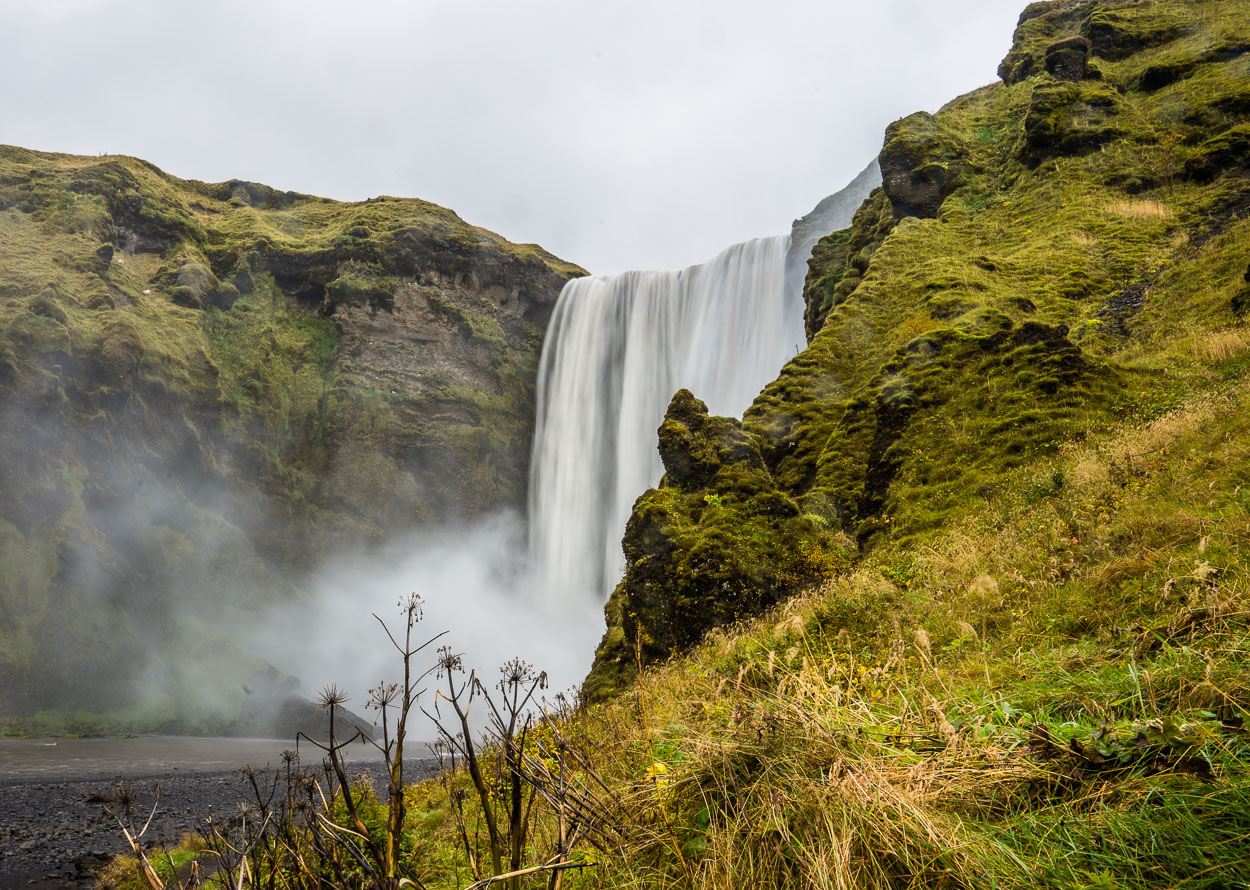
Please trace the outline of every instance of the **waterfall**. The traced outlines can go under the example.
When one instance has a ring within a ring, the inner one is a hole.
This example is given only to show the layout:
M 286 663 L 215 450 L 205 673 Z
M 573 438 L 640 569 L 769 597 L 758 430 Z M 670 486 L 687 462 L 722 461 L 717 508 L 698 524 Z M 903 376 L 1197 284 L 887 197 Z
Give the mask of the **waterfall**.
M 801 294 L 784 286 L 789 235 L 732 245 L 709 262 L 677 271 L 650 271 L 586 277 L 569 281 L 562 290 L 549 328 L 539 368 L 536 428 L 530 478 L 530 551 L 546 600 L 567 603 L 572 596 L 604 597 L 618 581 L 623 568 L 620 538 L 636 497 L 657 483 L 663 473 L 656 446 L 656 432 L 673 394 L 684 386 L 705 402 L 713 414 L 739 416 L 788 359 L 805 345 Z

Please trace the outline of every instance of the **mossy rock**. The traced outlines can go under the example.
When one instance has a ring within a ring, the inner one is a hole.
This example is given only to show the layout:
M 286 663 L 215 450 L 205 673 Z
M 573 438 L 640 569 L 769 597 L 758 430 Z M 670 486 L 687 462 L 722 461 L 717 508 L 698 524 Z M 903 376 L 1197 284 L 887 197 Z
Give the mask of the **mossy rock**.
M 678 487 L 699 487 L 708 483 L 727 464 L 739 464 L 763 471 L 764 465 L 753 443 L 731 418 L 709 417 L 707 406 L 683 388 L 675 394 L 658 431 L 660 455 L 669 483 Z
M 1186 32 L 1188 23 L 1184 19 L 1170 11 L 1165 4 L 1155 2 L 1142 9 L 1128 9 L 1109 4 L 1096 7 L 1091 11 L 1082 26 L 1081 34 L 1089 39 L 1092 52 L 1095 56 L 1113 61 L 1123 60 L 1143 50 L 1173 41 Z
M 395 278 L 380 275 L 365 267 L 353 263 L 339 269 L 339 276 L 325 285 L 326 302 L 330 306 L 342 303 L 361 303 L 378 306 L 387 306 L 391 304 L 396 284 Z
M 1045 70 L 1058 80 L 1077 82 L 1084 79 L 1088 73 L 1088 59 L 1091 47 L 1088 39 L 1077 35 L 1052 44 L 1045 48 Z
M 1093 151 L 1125 133 L 1117 118 L 1122 104 L 1117 92 L 1105 85 L 1087 82 L 1077 84 L 1058 80 L 1042 80 L 1034 85 L 1023 125 L 1022 138 L 1022 155 L 1033 164 L 1058 155 L 1077 155 Z
M 1084 11 L 1083 4 L 1075 2 L 1039 2 L 1029 4 L 1020 15 L 1013 37 L 1012 47 L 998 67 L 998 75 L 1005 85 L 1013 85 L 1045 71 L 1047 48 L 1061 40 L 1075 36 L 1083 20 Z
M 772 481 L 755 441 L 735 419 L 709 416 L 705 405 L 685 389 L 676 393 L 660 429 L 661 454 L 667 471 L 660 487 L 644 494 L 635 505 L 623 538 L 626 574 L 607 605 L 608 626 L 584 693 L 597 696 L 617 687 L 639 651 L 648 663 L 690 646 L 711 629 L 754 615 L 828 575 L 845 561 L 820 518 L 802 514 L 797 504 Z
M 808 276 L 803 290 L 805 327 L 809 342 L 823 325 L 829 313 L 848 298 L 863 279 L 863 273 L 869 268 L 873 254 L 897 223 L 893 206 L 883 188 L 873 191 L 856 212 L 850 229 L 830 234 L 819 241 L 812 251 L 811 268 L 819 271 Z
M 210 304 L 216 308 L 224 310 L 230 310 L 240 298 L 240 292 L 237 286 L 231 282 L 221 282 L 209 297 Z
M 195 260 L 186 260 L 179 264 L 176 277 L 177 287 L 189 289 L 193 294 L 196 301 L 200 301 L 209 294 L 216 290 L 219 284 L 217 279 L 206 265 Z
M 196 309 L 202 308 L 202 304 L 200 295 L 195 288 L 183 285 L 179 285 L 172 288 L 169 293 L 171 299 L 175 304 L 185 308 Z
M 887 126 L 884 144 L 879 156 L 884 191 L 891 201 L 895 218 L 900 219 L 908 216 L 935 217 L 944 200 L 958 185 L 964 173 L 965 153 L 954 138 L 941 132 L 933 116 L 925 112 L 918 112 Z
M 1198 148 L 1194 156 L 1186 162 L 1185 168 L 1188 175 L 1199 181 L 1210 181 L 1228 171 L 1243 170 L 1250 166 L 1250 123 L 1242 123 L 1202 143 Z

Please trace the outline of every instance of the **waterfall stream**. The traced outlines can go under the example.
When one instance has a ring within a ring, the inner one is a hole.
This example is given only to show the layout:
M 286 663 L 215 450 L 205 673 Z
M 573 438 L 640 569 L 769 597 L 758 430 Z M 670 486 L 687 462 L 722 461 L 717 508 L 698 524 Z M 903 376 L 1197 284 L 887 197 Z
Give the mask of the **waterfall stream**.
M 567 282 L 559 298 L 543 349 L 538 378 L 537 422 L 530 478 L 530 550 L 544 600 L 567 603 L 572 596 L 604 598 L 620 578 L 624 562 L 619 541 L 636 497 L 659 481 L 663 472 L 656 448 L 656 432 L 673 394 L 684 386 L 705 402 L 713 414 L 739 416 L 788 359 L 805 345 L 801 294 L 785 292 L 785 268 L 789 235 L 735 244 L 706 263 L 675 271 L 650 271 L 586 277 Z

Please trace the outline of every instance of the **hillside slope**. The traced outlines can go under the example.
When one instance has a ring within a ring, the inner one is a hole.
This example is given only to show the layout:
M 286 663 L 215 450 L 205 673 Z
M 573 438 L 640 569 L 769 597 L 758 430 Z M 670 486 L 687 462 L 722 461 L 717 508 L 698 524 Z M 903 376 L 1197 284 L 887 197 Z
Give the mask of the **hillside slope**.
M 1243 2 L 1056 2 L 1026 8 L 997 83 L 889 127 L 881 157 L 884 186 L 860 207 L 854 225 L 817 245 L 805 288 L 814 336 L 740 422 L 707 416 L 693 395 L 679 392 L 659 433 L 667 477 L 639 500 L 624 537 L 628 570 L 608 606 L 609 628 L 584 691 L 594 702 L 570 728 L 597 759 L 635 829 L 585 886 L 1236 888 L 1250 882 L 1250 426 L 1250 92 L 1250 5 Z
M 531 245 L 515 245 L 422 201 L 385 198 L 345 204 L 239 181 L 210 184 L 180 180 L 132 157 L 71 157 L 2 146 L 0 156 L 0 688 L 0 713 L 29 715 L 36 706 L 106 710 L 131 702 L 128 680 L 156 673 L 172 691 L 227 642 L 203 629 L 230 621 L 295 592 L 293 582 L 318 553 L 372 541 L 430 522 L 444 523 L 523 503 L 533 422 L 534 380 L 543 331 L 563 282 L 583 272 Z
M 1239 890 L 1250 885 L 1250 332 L 1250 144 L 1247 140 L 1250 4 L 1228 0 L 1055 1 L 1026 8 L 997 83 L 888 128 L 881 158 L 884 187 L 861 206 L 853 227 L 822 239 L 806 281 L 811 341 L 740 421 L 709 416 L 695 393 L 678 392 L 658 435 L 666 479 L 639 499 L 623 539 L 629 567 L 607 607 L 609 625 L 578 709 L 557 698 L 538 725 L 469 766 L 408 789 L 403 876 L 428 888 L 454 888 L 504 868 L 488 813 L 506 811 L 508 777 L 524 773 L 537 791 L 531 811 L 515 781 L 515 863 L 536 864 L 510 880 L 518 887 L 1005 890 Z M 454 697 L 469 667 L 446 649 L 438 682 Z M 506 665 L 499 691 L 542 682 L 526 664 Z
M 949 524 L 992 507 L 1008 485 L 1059 455 L 1061 446 L 1105 436 L 1130 416 L 1146 421 L 1190 399 L 1240 380 L 1245 368 L 1241 347 L 1206 352 L 1200 342 L 1241 343 L 1247 301 L 1248 128 L 1250 68 L 1246 5 L 1238 2 L 1100 4 L 1034 4 L 1025 11 L 998 83 L 956 99 L 934 115 L 918 113 L 890 125 L 880 157 L 884 185 L 862 205 L 851 228 L 824 238 L 815 248 L 805 289 L 811 343 L 761 395 L 739 426 L 749 444 L 729 455 L 701 429 L 707 423 L 679 397 L 659 433 L 668 476 L 640 500 L 624 537 L 628 570 L 609 607 L 609 629 L 591 679 L 592 695 L 633 672 L 639 643 L 646 661 L 682 648 L 706 630 L 778 602 L 865 551 L 923 547 Z M 689 473 L 689 452 L 705 462 L 704 471 Z

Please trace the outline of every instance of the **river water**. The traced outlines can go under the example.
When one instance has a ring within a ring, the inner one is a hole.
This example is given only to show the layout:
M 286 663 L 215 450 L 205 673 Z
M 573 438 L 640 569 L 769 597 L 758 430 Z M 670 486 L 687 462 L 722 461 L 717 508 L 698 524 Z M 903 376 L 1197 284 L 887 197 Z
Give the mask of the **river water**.
M 297 748 L 293 740 L 144 736 L 124 738 L 0 739 L 0 782 L 52 782 L 109 779 L 131 779 L 176 772 L 198 773 L 227 772 L 249 765 L 279 767 L 283 750 Z M 348 749 L 349 759 L 358 762 L 381 762 L 381 756 L 372 745 L 356 743 Z M 322 753 L 305 741 L 298 748 L 305 765 L 320 763 Z M 426 753 L 423 745 L 409 747 L 413 753 Z

